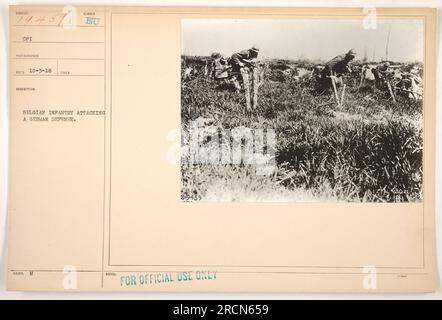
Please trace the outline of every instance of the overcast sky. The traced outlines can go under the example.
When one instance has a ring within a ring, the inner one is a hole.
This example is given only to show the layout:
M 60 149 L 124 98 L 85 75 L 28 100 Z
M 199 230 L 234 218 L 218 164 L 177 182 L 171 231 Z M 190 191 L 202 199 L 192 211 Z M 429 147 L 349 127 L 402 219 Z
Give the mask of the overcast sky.
M 385 58 L 387 35 L 390 28 L 389 60 L 401 62 L 423 61 L 423 24 L 421 20 L 377 20 L 377 29 L 364 29 L 361 20 L 244 20 L 222 19 L 184 19 L 182 23 L 182 53 L 189 55 L 209 55 L 213 52 L 219 52 L 227 56 L 235 52 L 249 48 L 254 44 L 260 47 L 260 58 L 266 58 L 313 59 L 328 60 L 339 54 L 347 52 L 350 48 L 354 48 L 357 53 L 356 59 L 362 59 L 366 49 L 368 59 L 378 61 Z

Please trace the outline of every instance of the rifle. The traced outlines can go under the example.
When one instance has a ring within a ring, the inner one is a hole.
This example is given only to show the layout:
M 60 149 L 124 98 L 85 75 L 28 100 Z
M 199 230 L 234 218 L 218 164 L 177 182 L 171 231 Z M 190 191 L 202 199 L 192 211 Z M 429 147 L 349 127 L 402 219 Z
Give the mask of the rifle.
M 396 100 L 390 83 L 386 78 L 385 81 L 387 85 L 390 95 L 394 103 L 396 103 Z
M 256 62 L 252 61 L 243 61 L 244 66 L 249 68 L 253 68 L 252 69 L 256 67 Z
M 337 103 L 338 108 L 341 108 L 344 97 L 345 91 L 345 84 L 344 84 L 342 92 L 341 99 L 339 96 L 336 84 L 336 80 L 337 76 L 333 75 L 329 75 L 331 76 L 328 76 L 331 80 L 334 93 Z

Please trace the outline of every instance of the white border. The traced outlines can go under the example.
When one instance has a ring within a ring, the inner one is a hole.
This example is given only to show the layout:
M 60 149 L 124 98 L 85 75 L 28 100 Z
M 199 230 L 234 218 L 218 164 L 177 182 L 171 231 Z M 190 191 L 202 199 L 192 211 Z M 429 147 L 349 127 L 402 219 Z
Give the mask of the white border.
M 437 273 L 437 292 L 429 294 L 254 294 L 190 293 L 186 294 L 178 293 L 51 293 L 29 292 L 6 292 L 6 262 L 7 252 L 6 245 L 7 233 L 6 229 L 7 221 L 6 211 L 7 205 L 7 198 L 8 138 L 8 83 L 7 79 L 8 69 L 7 65 L 8 47 L 8 23 L 9 5 L 61 5 L 62 1 L 48 1 L 42 0 L 14 1 L 0 0 L 0 300 L 5 299 L 438 299 L 442 300 L 441 273 L 440 262 L 442 258 L 442 238 L 440 234 L 442 227 L 441 215 L 442 187 L 442 145 L 441 141 L 442 133 L 442 101 L 441 90 L 436 90 L 436 233 Z M 412 1 L 378 0 L 369 1 L 365 0 L 299 0 L 295 1 L 285 0 L 170 0 L 131 1 L 117 0 L 84 1 L 70 0 L 69 5 L 84 5 L 91 6 L 95 5 L 156 6 L 186 6 L 255 7 L 360 7 L 368 6 L 383 7 L 429 7 L 438 9 L 437 52 L 436 89 L 441 80 L 442 72 L 442 56 L 439 46 L 441 40 L 442 0 L 416 0 Z

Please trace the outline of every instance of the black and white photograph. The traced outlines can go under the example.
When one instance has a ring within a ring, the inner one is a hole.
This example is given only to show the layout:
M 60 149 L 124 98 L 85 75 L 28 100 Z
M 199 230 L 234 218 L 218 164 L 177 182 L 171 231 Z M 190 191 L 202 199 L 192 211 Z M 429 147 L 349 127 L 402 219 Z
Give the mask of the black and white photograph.
M 423 198 L 423 157 L 424 31 L 422 20 L 384 19 L 362 20 L 284 19 L 271 20 L 223 19 L 183 19 L 182 26 L 181 85 L 181 200 L 187 202 L 201 201 L 216 202 L 420 202 Z

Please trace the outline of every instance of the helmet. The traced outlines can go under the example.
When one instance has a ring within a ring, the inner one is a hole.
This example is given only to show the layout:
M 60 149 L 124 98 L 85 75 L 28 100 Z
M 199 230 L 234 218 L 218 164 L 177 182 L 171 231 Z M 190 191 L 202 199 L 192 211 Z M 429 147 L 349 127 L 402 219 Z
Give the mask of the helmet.
M 348 55 L 356 56 L 356 52 L 353 48 L 349 50 L 347 54 Z
M 254 45 L 253 45 L 251 49 L 252 51 L 259 52 L 259 50 L 258 46 Z

